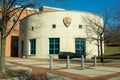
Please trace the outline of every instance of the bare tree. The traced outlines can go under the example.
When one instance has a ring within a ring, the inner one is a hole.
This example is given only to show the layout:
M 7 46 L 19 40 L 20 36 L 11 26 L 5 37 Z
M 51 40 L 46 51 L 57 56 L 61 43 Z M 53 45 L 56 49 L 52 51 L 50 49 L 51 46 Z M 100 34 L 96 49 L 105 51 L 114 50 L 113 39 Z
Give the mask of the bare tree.
M 112 10 L 106 9 L 104 12 L 104 13 L 103 17 L 100 17 L 101 16 L 96 16 L 92 17 L 94 16 L 89 16 L 83 17 L 85 21 L 87 29 L 86 28 L 86 32 L 89 39 L 90 37 L 90 40 L 94 42 L 94 45 L 95 43 L 98 47 L 98 57 L 100 57 L 100 61 L 103 62 L 103 56 L 104 50 L 103 52 L 104 41 L 109 41 L 109 43 L 111 43 L 115 45 L 118 44 L 116 45 L 120 45 L 120 36 L 119 38 L 120 34 L 120 9 L 119 11 L 120 7 L 120 0 L 118 0 L 117 4 L 116 4 L 115 8 L 111 9 Z M 102 19 L 102 18 L 103 18 L 103 22 Z
M 103 52 L 104 41 L 105 37 L 104 36 L 105 24 L 106 26 L 107 20 L 108 19 L 106 16 L 103 24 L 103 18 L 95 14 L 94 15 L 90 15 L 85 17 L 83 17 L 84 22 L 85 20 L 86 28 L 86 32 L 88 40 L 89 40 L 95 44 L 97 45 L 98 49 L 98 57 L 99 57 L 101 62 L 103 62 L 103 54 L 104 50 Z
M 118 2 L 116 4 L 114 13 L 112 15 L 114 22 L 114 24 L 110 24 L 114 27 L 114 32 L 113 39 L 114 43 L 116 43 L 119 47 L 120 45 L 120 9 L 119 11 L 120 7 L 120 0 L 118 0 Z
M 120 9 L 119 11 L 120 7 L 120 0 L 117 0 L 114 6 L 112 7 L 114 8 L 109 11 L 110 16 L 108 22 L 109 23 L 105 30 L 105 35 L 107 38 L 105 41 L 106 45 L 116 46 L 120 46 L 120 36 L 119 38 L 120 34 Z
M 26 8 L 29 7 L 39 7 L 37 6 L 41 4 L 39 3 L 48 3 L 48 4 L 52 2 L 49 0 L 0 0 L 0 31 L 1 37 L 0 35 L 1 41 L 1 45 L 0 49 L 1 47 L 0 56 L 0 72 L 6 73 L 5 72 L 5 52 L 6 38 L 11 32 L 12 31 L 19 20 L 21 15 Z M 13 16 L 14 16 L 17 15 L 16 17 L 16 21 L 11 26 L 9 25 L 8 25 L 11 19 Z M 62 0 L 52 0 L 53 5 L 54 4 L 57 3 L 61 3 L 64 1 Z M 8 26 L 9 26 L 9 30 L 8 27 Z

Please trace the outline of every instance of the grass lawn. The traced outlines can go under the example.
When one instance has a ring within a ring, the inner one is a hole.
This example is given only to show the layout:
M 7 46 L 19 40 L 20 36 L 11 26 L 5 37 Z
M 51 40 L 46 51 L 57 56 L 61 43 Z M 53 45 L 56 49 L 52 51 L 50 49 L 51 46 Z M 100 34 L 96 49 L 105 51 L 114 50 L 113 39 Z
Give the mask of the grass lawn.
M 115 58 L 120 59 L 120 47 L 111 47 L 105 46 L 105 52 L 104 57 L 107 58 Z

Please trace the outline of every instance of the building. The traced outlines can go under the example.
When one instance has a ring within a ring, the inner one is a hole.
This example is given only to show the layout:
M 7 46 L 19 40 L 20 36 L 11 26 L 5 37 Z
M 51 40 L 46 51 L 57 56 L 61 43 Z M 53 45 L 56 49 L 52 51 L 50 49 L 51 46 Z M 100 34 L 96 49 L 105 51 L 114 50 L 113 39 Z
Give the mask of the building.
M 88 37 L 86 33 L 87 28 L 86 27 L 86 23 L 83 19 L 83 17 L 99 18 L 100 20 L 101 26 L 103 23 L 103 21 L 101 17 L 95 14 L 89 13 L 90 12 L 75 11 L 71 11 L 59 9 L 48 7 L 42 7 L 41 11 L 37 13 L 30 15 L 26 17 L 21 20 L 20 24 L 19 47 L 19 56 L 28 55 L 30 56 L 28 57 L 41 58 L 47 58 L 50 56 L 48 55 L 53 55 L 57 58 L 59 52 L 71 52 L 83 54 L 87 55 L 88 58 L 93 57 L 93 56 L 98 54 L 98 50 L 96 45 L 95 44 L 94 45 L 95 41 L 93 42 L 89 41 L 87 37 Z
M 20 18 L 14 28 L 8 36 L 7 35 L 6 42 L 5 55 L 7 57 L 18 57 L 18 47 L 19 43 L 18 45 L 19 37 L 19 20 L 20 20 L 25 17 L 31 14 L 35 13 L 35 10 L 28 8 L 24 10 L 20 17 Z M 13 24 L 16 20 L 16 16 L 18 16 L 20 12 L 19 10 L 17 13 L 17 14 L 12 17 L 8 24 L 7 29 L 8 31 L 10 29 Z M 1 17 L 1 13 L 0 15 Z

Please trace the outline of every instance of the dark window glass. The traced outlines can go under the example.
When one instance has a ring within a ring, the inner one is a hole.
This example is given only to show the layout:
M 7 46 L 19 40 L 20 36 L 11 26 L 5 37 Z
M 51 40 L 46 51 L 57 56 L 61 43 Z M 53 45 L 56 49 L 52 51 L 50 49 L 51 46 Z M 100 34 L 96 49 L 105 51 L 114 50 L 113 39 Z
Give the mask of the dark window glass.
M 86 47 L 85 48 L 86 44 L 86 40 L 82 38 L 75 38 L 75 52 L 81 54 L 85 55 L 85 51 Z
M 32 32 L 34 29 L 34 27 L 32 27 Z
M 21 41 L 21 55 L 23 55 L 24 49 L 24 41 Z
M 12 41 L 12 47 L 18 47 L 18 41 L 14 41 L 13 43 Z
M 16 19 L 14 17 L 12 20 L 13 25 L 16 21 Z
M 59 42 L 60 44 L 59 38 L 50 38 L 49 41 L 49 54 L 58 54 L 59 52 L 59 44 L 60 46 Z
M 31 39 L 30 42 L 30 53 L 31 55 L 35 55 L 36 53 L 36 39 Z
M 82 29 L 82 25 L 79 25 L 79 29 Z
M 56 25 L 54 24 L 53 23 L 52 28 L 56 28 Z

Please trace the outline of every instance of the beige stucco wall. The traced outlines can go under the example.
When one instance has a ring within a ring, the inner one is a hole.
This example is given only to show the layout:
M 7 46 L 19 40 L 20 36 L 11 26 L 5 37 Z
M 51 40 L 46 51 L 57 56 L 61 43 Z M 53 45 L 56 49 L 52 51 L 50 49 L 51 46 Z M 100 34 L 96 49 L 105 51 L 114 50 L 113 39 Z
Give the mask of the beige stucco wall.
M 90 43 L 92 42 L 87 41 L 86 29 L 86 25 L 84 19 L 83 21 L 83 17 L 91 15 L 97 17 L 99 16 L 86 12 L 74 11 L 54 11 L 50 12 L 47 12 L 39 13 L 32 15 L 29 16 L 25 18 L 21 21 L 20 27 L 19 46 L 19 55 L 21 55 L 21 46 L 20 42 L 25 40 L 24 53 L 30 54 L 30 44 L 29 40 L 32 39 L 36 39 L 36 55 L 32 57 L 41 58 L 48 58 L 49 56 L 49 38 L 60 38 L 60 51 L 64 51 L 75 52 L 75 38 L 86 38 L 86 52 L 89 53 L 88 58 L 93 57 L 93 55 L 97 55 L 97 46 L 93 43 L 95 42 Z M 70 17 L 72 19 L 71 23 L 69 27 L 67 27 L 64 25 L 63 20 L 65 17 Z M 52 28 L 52 24 L 56 24 L 56 28 L 54 29 Z M 84 27 L 81 29 L 79 29 L 78 25 L 82 25 Z M 34 27 L 34 29 L 32 32 L 32 27 Z M 57 58 L 57 55 L 56 56 Z

